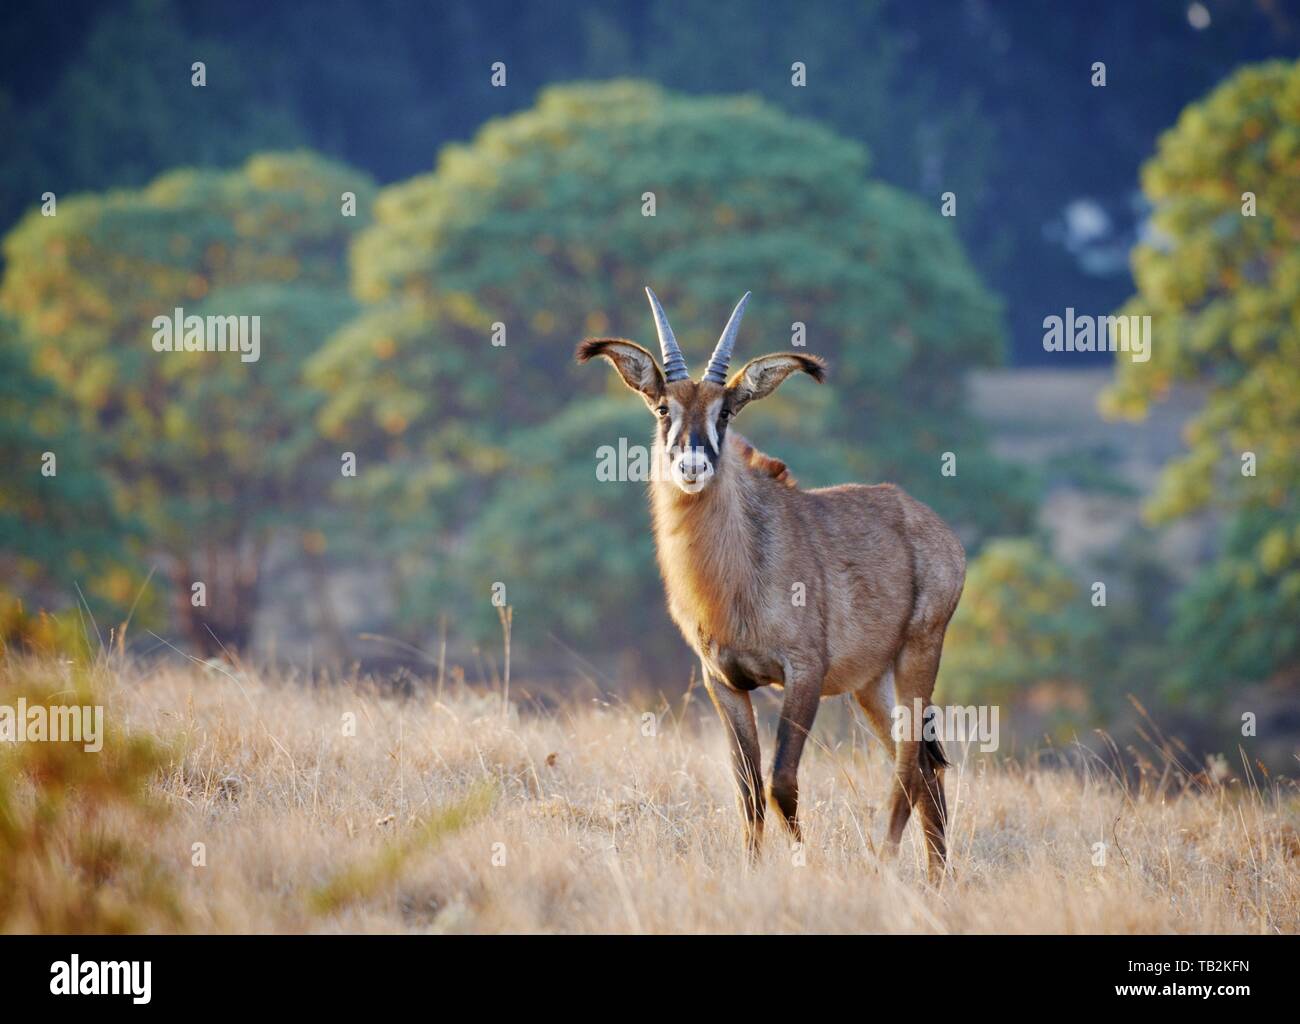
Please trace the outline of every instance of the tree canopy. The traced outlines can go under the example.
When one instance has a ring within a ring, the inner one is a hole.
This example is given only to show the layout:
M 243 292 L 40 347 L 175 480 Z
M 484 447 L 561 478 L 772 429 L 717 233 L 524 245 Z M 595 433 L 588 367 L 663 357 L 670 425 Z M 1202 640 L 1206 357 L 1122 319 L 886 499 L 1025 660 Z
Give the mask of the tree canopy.
M 68 197 L 51 217 L 34 210 L 3 242 L 8 271 L 0 288 L 0 303 L 21 325 L 33 367 L 72 398 L 80 428 L 100 439 L 118 509 L 147 526 L 152 551 L 165 556 L 186 608 L 195 580 L 209 589 L 208 609 L 190 623 L 199 633 L 243 641 L 254 603 L 258 559 L 269 528 L 285 521 L 299 522 L 312 494 L 322 493 L 327 453 L 313 423 L 320 395 L 301 381 L 302 362 L 355 311 L 344 281 L 347 246 L 357 220 L 343 215 L 343 192 L 357 193 L 359 210 L 366 210 L 371 188 L 365 176 L 310 154 L 262 154 L 235 171 L 178 170 L 139 190 Z M 171 318 L 178 307 L 188 317 L 260 317 L 260 351 L 255 362 L 233 352 L 155 350 L 155 317 Z
M 1205 405 L 1186 430 L 1187 452 L 1167 467 L 1147 511 L 1155 521 L 1165 522 L 1210 508 L 1234 517 L 1225 534 L 1225 553 L 1182 598 L 1175 633 L 1199 683 L 1222 685 L 1230 678 L 1260 679 L 1300 658 L 1294 613 L 1300 593 L 1300 338 L 1300 63 L 1272 62 L 1243 69 L 1184 112 L 1142 171 L 1143 189 L 1154 206 L 1148 238 L 1132 255 L 1137 292 L 1121 312 L 1152 317 L 1152 355 L 1147 364 L 1117 360 L 1115 383 L 1105 403 L 1112 413 L 1139 416 L 1176 382 L 1192 382 L 1206 389 Z M 1258 617 L 1252 630 L 1239 629 L 1244 610 Z
M 49 605 L 58 606 L 56 587 L 71 593 L 79 584 L 87 601 L 102 600 L 105 608 L 122 607 L 132 599 L 133 568 L 127 546 L 134 533 L 114 509 L 109 484 L 98 463 L 103 451 L 92 438 L 77 430 L 71 405 L 52 383 L 32 373 L 16 323 L 0 315 L 0 477 L 5 485 L 0 491 L 0 558 L 6 585 L 40 595 Z

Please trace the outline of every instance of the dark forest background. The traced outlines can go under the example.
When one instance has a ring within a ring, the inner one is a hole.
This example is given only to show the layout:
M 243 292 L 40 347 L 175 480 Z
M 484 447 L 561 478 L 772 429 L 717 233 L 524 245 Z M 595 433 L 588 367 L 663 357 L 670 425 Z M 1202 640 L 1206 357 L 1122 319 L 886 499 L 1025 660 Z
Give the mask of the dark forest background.
M 1209 3 L 1211 25 L 1198 31 L 1181 0 L 1104 3 L 889 2 L 832 3 L 654 0 L 521 4 L 503 0 L 414 4 L 391 0 L 298 3 L 70 0 L 10 7 L 0 42 L 0 137 L 7 139 L 0 227 L 11 225 L 37 194 L 142 184 L 176 163 L 229 166 L 264 148 L 306 145 L 391 183 L 428 169 L 442 144 L 468 139 L 486 119 L 530 107 L 540 89 L 556 81 L 639 76 L 691 94 L 754 92 L 791 113 L 815 117 L 869 147 L 876 176 L 919 196 L 950 189 L 962 197 L 957 231 L 983 278 L 1006 299 L 1015 362 L 1043 361 L 1039 307 L 1114 308 L 1132 291 L 1127 256 L 1144 212 L 1136 171 L 1182 108 L 1243 63 L 1294 54 L 1300 43 L 1300 7 L 1282 0 Z M 203 95 L 176 89 L 172 57 L 181 52 L 230 68 Z M 1109 64 L 1108 104 L 1093 103 L 1087 69 L 1098 60 Z M 495 90 L 484 72 L 496 59 L 509 61 L 510 86 Z M 806 89 L 791 90 L 789 64 L 797 59 L 811 68 Z

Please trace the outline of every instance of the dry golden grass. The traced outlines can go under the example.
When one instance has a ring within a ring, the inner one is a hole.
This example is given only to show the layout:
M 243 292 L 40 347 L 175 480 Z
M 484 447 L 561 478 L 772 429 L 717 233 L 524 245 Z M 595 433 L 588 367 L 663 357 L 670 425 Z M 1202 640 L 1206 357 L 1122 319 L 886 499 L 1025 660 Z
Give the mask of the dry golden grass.
M 1230 786 L 1158 798 L 1128 793 L 1099 766 L 1071 772 L 991 763 L 948 772 L 953 874 L 937 891 L 925 885 L 919 836 L 912 824 L 897 863 L 882 866 L 873 852 L 883 831 L 888 768 L 882 751 L 829 702 L 800 770 L 806 846 L 797 856 L 779 826 L 770 822 L 761 863 L 745 868 L 722 731 L 709 708 L 661 713 L 650 737 L 640 709 L 590 703 L 549 715 L 504 708 L 498 695 L 472 692 L 400 698 L 354 682 L 312 687 L 222 667 L 99 667 L 94 671 L 109 717 L 130 734 L 147 734 L 169 754 L 154 787 L 170 813 L 133 836 L 167 872 L 190 932 L 949 932 L 1290 933 L 1300 924 L 1300 843 L 1295 790 Z M 1097 841 L 1109 844 L 1104 867 L 1092 863 Z M 195 843 L 204 843 L 205 866 L 192 865 Z

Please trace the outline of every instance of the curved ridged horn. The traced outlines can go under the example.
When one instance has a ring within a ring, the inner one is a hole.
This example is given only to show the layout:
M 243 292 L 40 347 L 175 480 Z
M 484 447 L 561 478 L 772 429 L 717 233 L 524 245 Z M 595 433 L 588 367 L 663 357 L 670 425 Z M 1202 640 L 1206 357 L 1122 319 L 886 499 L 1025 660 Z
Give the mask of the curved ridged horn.
M 746 292 L 734 309 L 722 333 L 711 357 L 703 379 L 725 385 L 727 371 L 732 355 L 738 330 L 746 305 L 751 293 Z
M 660 346 L 665 379 L 667 383 L 688 379 L 689 375 L 686 363 L 661 304 L 651 289 L 647 286 L 645 290 L 653 312 Z

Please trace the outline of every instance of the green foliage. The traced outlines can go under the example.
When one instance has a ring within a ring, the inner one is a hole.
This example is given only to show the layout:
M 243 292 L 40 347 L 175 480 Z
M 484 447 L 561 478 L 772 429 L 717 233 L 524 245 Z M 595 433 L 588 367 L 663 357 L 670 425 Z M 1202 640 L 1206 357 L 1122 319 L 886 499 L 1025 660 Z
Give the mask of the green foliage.
M 0 291 L 0 304 L 21 323 L 35 369 L 55 382 L 76 406 L 78 426 L 98 438 L 119 509 L 145 524 L 152 549 L 169 556 L 177 583 L 229 581 L 230 592 L 213 600 L 216 630 L 238 640 L 251 609 L 260 550 L 270 528 L 283 523 L 304 525 L 304 511 L 338 473 L 338 455 L 313 428 L 320 395 L 301 381 L 301 365 L 323 340 L 356 311 L 344 287 L 347 248 L 355 221 L 340 214 L 342 192 L 356 192 L 359 212 L 368 208 L 369 185 L 364 176 L 308 153 L 257 155 L 238 171 L 173 170 L 142 190 L 72 197 L 61 202 L 55 218 L 31 213 L 3 242 L 8 269 Z M 249 363 L 233 352 L 156 352 L 154 317 L 170 318 L 177 307 L 187 315 L 260 316 L 260 359 Z
M 1300 569 L 1287 546 L 1300 521 L 1296 513 L 1300 485 L 1300 375 L 1300 237 L 1300 63 L 1273 62 L 1242 69 L 1202 101 L 1188 107 L 1143 170 L 1143 188 L 1154 205 L 1151 241 L 1134 251 L 1134 270 L 1138 291 L 1122 312 L 1152 316 L 1152 358 L 1144 364 L 1118 360 L 1116 382 L 1106 401 L 1110 410 L 1138 417 L 1175 382 L 1195 382 L 1208 388 L 1206 405 L 1185 431 L 1189 451 L 1166 468 L 1148 511 L 1154 522 L 1166 522 L 1208 507 L 1236 513 L 1222 561 L 1202 575 L 1180 601 L 1174 638 L 1193 661 L 1183 679 L 1220 688 L 1232 678 L 1259 679 L 1298 659 L 1295 596 L 1300 586 Z M 1256 475 L 1242 473 L 1244 452 L 1255 453 Z M 1252 194 L 1256 215 L 1246 212 Z
M 1081 682 L 1083 657 L 1095 635 L 1087 595 L 1041 544 L 1026 538 L 991 540 L 969 565 L 964 593 L 947 632 L 939 684 L 944 701 L 1004 702 L 1039 684 Z
M 1160 141 L 1157 154 L 1143 169 L 1143 189 L 1154 206 L 1151 241 L 1136 248 L 1133 259 L 1138 292 L 1122 312 L 1152 315 L 1152 358 L 1145 364 L 1118 359 L 1116 382 L 1106 401 L 1109 410 L 1138 417 L 1176 381 L 1196 381 L 1210 385 L 1207 406 L 1189 428 L 1189 453 L 1168 467 L 1150 511 L 1154 519 L 1167 520 L 1215 503 L 1230 508 L 1261 501 L 1276 503 L 1300 484 L 1300 463 L 1294 459 L 1300 429 L 1300 331 L 1293 312 L 1300 301 L 1300 79 L 1300 65 L 1277 62 L 1244 69 L 1185 112 Z M 1257 479 L 1244 478 L 1238 469 L 1241 451 L 1256 452 L 1260 469 Z M 1254 193 L 1257 215 L 1243 216 L 1243 193 Z
M 612 390 L 634 412 L 641 408 L 608 373 L 572 367 L 572 345 L 584 334 L 654 338 L 642 288 L 653 282 L 698 373 L 737 295 L 755 291 L 737 358 L 791 346 L 791 324 L 806 323 L 808 348 L 832 360 L 830 388 L 787 387 L 740 428 L 787 460 L 805 485 L 859 479 L 897 479 L 973 530 L 1023 527 L 1028 517 L 1025 482 L 988 457 L 961 395 L 964 372 L 1001 359 L 998 304 L 980 285 L 943 219 L 892 189 L 869 181 L 863 147 L 749 98 L 688 98 L 628 81 L 548 89 L 532 110 L 488 123 L 471 144 L 444 149 L 435 172 L 382 191 L 375 205 L 375 224 L 354 246 L 354 288 L 368 309 L 313 361 L 311 378 L 331 394 L 321 421 L 331 435 L 363 438 L 390 463 L 391 474 L 370 484 L 388 509 L 397 504 L 381 486 L 417 495 L 431 509 L 390 534 L 426 543 L 430 519 L 496 564 L 486 575 L 507 583 L 524 577 L 569 594 L 550 573 L 601 591 L 601 576 L 622 580 L 645 545 L 646 516 L 609 517 L 600 545 L 569 538 L 558 546 L 577 559 L 565 568 L 554 541 L 593 528 L 567 500 L 580 477 L 588 494 L 597 446 L 647 433 L 647 420 L 630 435 L 604 430 L 573 450 L 574 429 L 604 422 L 591 414 L 592 395 Z M 605 622 L 634 613 L 655 576 L 647 558 L 636 583 L 601 605 Z M 940 478 L 939 459 L 945 449 L 960 452 L 962 486 Z M 534 446 L 556 438 L 562 450 L 537 470 Z M 572 628 L 595 630 L 595 619 L 579 606 L 566 615 Z M 519 445 L 509 440 L 519 430 L 541 430 L 538 440 Z M 655 192 L 656 217 L 641 214 L 645 192 Z M 506 325 L 506 345 L 492 345 L 493 323 Z M 431 608 L 421 601 L 412 608 L 426 622 Z
M 464 548 L 451 563 L 446 586 L 467 588 L 460 606 L 479 638 L 486 641 L 497 632 L 497 622 L 486 600 L 495 581 L 504 582 L 517 622 L 538 625 L 563 637 L 597 638 L 605 650 L 633 647 L 667 625 L 655 564 L 645 480 L 598 480 L 598 463 L 603 457 L 616 462 L 620 438 L 625 439 L 625 449 L 640 445 L 647 453 L 652 437 L 642 406 L 619 395 L 570 406 L 540 428 L 523 434 L 507 448 L 512 470 L 497 479 L 481 514 L 468 528 Z M 609 609 L 637 609 L 629 618 L 610 616 Z
M 1249 509 L 1238 514 L 1225 529 L 1225 548 L 1219 560 L 1199 572 L 1193 581 L 1177 598 L 1171 639 L 1183 655 L 1183 664 L 1174 690 L 1186 696 L 1221 693 L 1234 683 L 1267 681 L 1279 668 L 1300 663 L 1300 516 L 1294 508 L 1280 509 Z
M 41 599 L 57 590 L 68 594 L 77 582 L 98 611 L 119 610 L 131 601 L 138 577 L 125 546 L 136 534 L 113 508 L 108 482 L 100 469 L 102 445 L 76 428 L 75 410 L 54 385 L 33 373 L 28 366 L 29 353 L 13 320 L 0 315 L 0 560 L 8 586 Z

